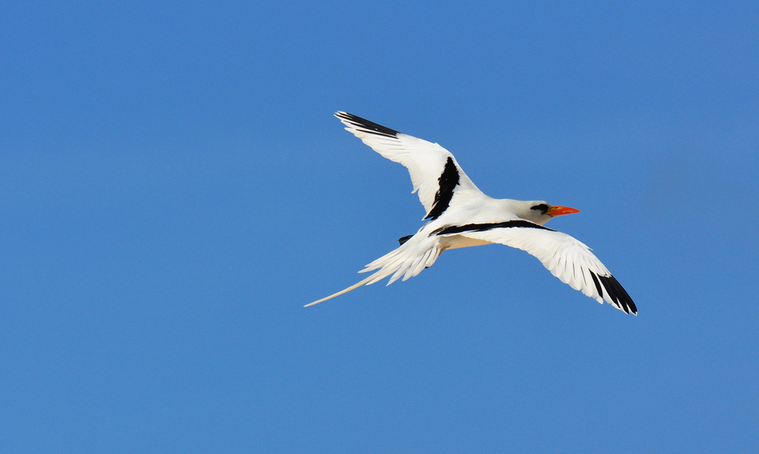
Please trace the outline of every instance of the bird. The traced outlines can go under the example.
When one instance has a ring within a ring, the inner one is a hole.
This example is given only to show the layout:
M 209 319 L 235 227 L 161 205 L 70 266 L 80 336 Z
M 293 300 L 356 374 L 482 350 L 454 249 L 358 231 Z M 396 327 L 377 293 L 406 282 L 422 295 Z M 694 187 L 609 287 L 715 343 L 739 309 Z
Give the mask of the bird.
M 545 226 L 553 217 L 580 212 L 574 208 L 552 205 L 545 201 L 527 201 L 491 198 L 480 191 L 463 170 L 452 153 L 438 144 L 411 136 L 343 111 L 334 114 L 344 125 L 346 129 L 383 157 L 406 167 L 410 175 L 413 188 L 425 210 L 424 224 L 416 233 L 399 239 L 399 247 L 365 266 L 359 273 L 374 272 L 366 278 L 347 288 L 304 306 L 308 307 L 334 298 L 364 285 L 369 285 L 389 277 L 388 286 L 399 279 L 405 281 L 433 265 L 442 252 L 452 249 L 492 244 L 501 244 L 522 250 L 535 257 L 556 277 L 564 283 L 601 303 L 605 301 L 625 313 L 637 315 L 637 308 L 630 296 L 588 246 L 571 236 Z

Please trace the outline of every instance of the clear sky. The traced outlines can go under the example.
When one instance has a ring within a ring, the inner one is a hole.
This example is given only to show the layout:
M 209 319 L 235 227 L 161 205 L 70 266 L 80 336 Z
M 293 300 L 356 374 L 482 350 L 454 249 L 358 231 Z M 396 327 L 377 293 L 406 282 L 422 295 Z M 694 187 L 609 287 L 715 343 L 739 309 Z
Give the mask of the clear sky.
M 759 7 L 756 2 L 355 2 L 2 2 L 0 17 L 0 452 L 452 453 L 471 452 L 759 452 L 759 265 Z M 341 109 L 449 148 L 475 183 L 490 196 L 542 200 L 583 210 L 548 224 L 590 245 L 638 304 L 637 318 L 599 304 L 557 281 L 533 256 L 498 245 L 445 252 L 434 266 L 408 282 L 368 286 L 306 310 L 301 306 L 357 282 L 362 266 L 395 248 L 399 237 L 416 232 L 424 214 L 404 168 L 380 157 L 343 129 L 333 113 Z

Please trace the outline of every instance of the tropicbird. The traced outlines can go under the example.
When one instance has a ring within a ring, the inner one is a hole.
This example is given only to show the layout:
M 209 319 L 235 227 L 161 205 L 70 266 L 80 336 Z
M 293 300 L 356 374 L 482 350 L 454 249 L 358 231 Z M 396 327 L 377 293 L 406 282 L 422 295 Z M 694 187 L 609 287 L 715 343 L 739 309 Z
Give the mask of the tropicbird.
M 368 264 L 360 273 L 374 271 L 370 276 L 343 290 L 306 305 L 311 306 L 351 291 L 363 285 L 370 285 L 390 276 L 387 286 L 401 278 L 405 281 L 433 264 L 444 250 L 497 243 L 523 250 L 539 259 L 550 272 L 564 283 L 601 303 L 605 301 L 626 313 L 638 314 L 636 306 L 628 294 L 616 279 L 586 245 L 571 236 L 543 226 L 546 222 L 556 216 L 580 212 L 573 208 L 551 205 L 544 201 L 527 201 L 491 198 L 480 191 L 464 172 L 450 152 L 441 146 L 400 132 L 348 113 L 340 111 L 335 114 L 349 131 L 382 156 L 408 168 L 413 187 L 426 211 L 425 223 L 416 234 L 400 238 L 400 247 Z

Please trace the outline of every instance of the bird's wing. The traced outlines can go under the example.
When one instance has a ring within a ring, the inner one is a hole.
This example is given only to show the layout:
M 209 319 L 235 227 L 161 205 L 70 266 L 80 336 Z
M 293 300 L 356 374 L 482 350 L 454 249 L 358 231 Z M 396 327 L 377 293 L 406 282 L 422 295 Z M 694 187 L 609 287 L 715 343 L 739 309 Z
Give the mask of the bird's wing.
M 604 265 L 591 251 L 589 247 L 571 236 L 528 221 L 519 220 L 500 223 L 464 226 L 455 228 L 442 229 L 438 234 L 456 234 L 475 239 L 502 244 L 522 250 L 538 258 L 551 273 L 566 284 L 601 303 L 605 300 L 615 307 L 627 313 L 637 314 L 637 308 L 629 295 Z
M 418 192 L 419 198 L 427 213 L 426 218 L 435 219 L 446 210 L 455 194 L 461 191 L 474 191 L 481 193 L 460 167 L 451 153 L 440 145 L 407 135 L 346 112 L 338 112 L 334 115 L 346 126 L 346 130 L 353 134 L 378 153 L 389 160 L 402 164 L 408 169 L 413 185 L 413 192 Z

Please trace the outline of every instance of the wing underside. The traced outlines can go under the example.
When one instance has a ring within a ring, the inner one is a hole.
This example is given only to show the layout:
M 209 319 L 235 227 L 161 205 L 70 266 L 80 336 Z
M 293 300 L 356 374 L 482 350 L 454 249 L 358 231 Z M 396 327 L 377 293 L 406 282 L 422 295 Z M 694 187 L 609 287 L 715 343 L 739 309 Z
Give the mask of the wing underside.
M 461 190 L 480 191 L 463 171 L 449 151 L 437 144 L 413 137 L 345 112 L 338 112 L 334 115 L 346 126 L 346 130 L 352 133 L 375 151 L 385 158 L 405 166 L 409 172 L 413 187 L 426 211 L 426 218 L 434 219 L 447 209 L 456 193 Z
M 534 224 L 532 226 L 504 227 L 495 227 L 479 231 L 475 230 L 456 232 L 456 234 L 474 239 L 502 244 L 522 250 L 534 256 L 556 277 L 566 284 L 601 303 L 605 301 L 617 308 L 627 313 L 637 314 L 637 308 L 629 295 L 604 265 L 591 251 L 589 247 L 569 235 Z M 521 224 L 531 224 L 527 221 L 520 221 Z

